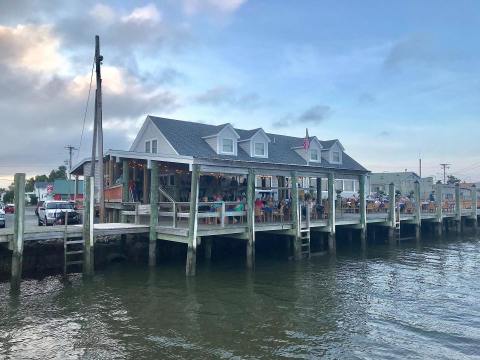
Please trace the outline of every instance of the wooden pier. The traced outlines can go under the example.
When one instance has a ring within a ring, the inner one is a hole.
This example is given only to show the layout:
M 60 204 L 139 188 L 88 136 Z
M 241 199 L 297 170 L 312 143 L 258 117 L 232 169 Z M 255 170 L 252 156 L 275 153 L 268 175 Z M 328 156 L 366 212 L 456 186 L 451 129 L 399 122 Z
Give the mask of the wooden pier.
M 221 201 L 205 202 L 199 201 L 200 178 L 202 174 L 200 165 L 192 165 L 189 202 L 159 201 L 163 190 L 158 183 L 158 164 L 153 162 L 150 183 L 150 204 L 116 202 L 106 210 L 114 211 L 118 214 L 109 218 L 124 219 L 120 222 L 94 224 L 91 216 L 94 210 L 93 202 L 93 178 L 87 178 L 84 208 L 84 225 L 77 225 L 24 228 L 23 188 L 25 180 L 24 174 L 16 174 L 15 182 L 17 210 L 14 229 L 0 229 L 0 244 L 7 244 L 12 253 L 12 287 L 18 287 L 21 276 L 23 246 L 25 242 L 81 238 L 85 244 L 84 271 L 87 275 L 93 274 L 93 256 L 96 237 L 135 234 L 145 235 L 149 240 L 149 266 L 156 266 L 157 242 L 162 241 L 181 243 L 187 245 L 186 274 L 195 276 L 197 250 L 199 246 L 204 246 L 206 258 L 211 257 L 211 237 L 240 239 L 245 241 L 247 267 L 253 269 L 255 262 L 255 237 L 261 233 L 270 233 L 289 237 L 291 241 L 292 257 L 296 260 L 310 256 L 310 239 L 318 235 L 326 235 L 329 252 L 335 253 L 337 230 L 350 231 L 349 240 L 354 230 L 363 249 L 367 244 L 367 232 L 374 232 L 380 227 L 387 230 L 386 240 L 393 244 L 401 240 L 403 226 L 414 228 L 414 238 L 420 241 L 421 227 L 428 226 L 437 235 L 441 235 L 447 223 L 453 224 L 454 231 L 461 232 L 468 221 L 476 230 L 478 219 L 478 207 L 477 192 L 475 188 L 463 189 L 459 186 L 436 185 L 436 201 L 423 202 L 420 198 L 419 183 L 415 184 L 415 207 L 406 211 L 397 204 L 394 185 L 390 184 L 388 208 L 378 211 L 368 211 L 365 195 L 365 175 L 359 176 L 360 192 L 359 206 L 352 209 L 335 208 L 333 173 L 328 174 L 328 196 L 324 203 L 328 205 L 321 214 L 312 210 L 312 204 L 305 200 L 306 190 L 298 186 L 276 188 L 279 193 L 290 194 L 289 212 L 267 214 L 255 208 L 255 198 L 258 191 L 255 187 L 256 172 L 252 169 L 247 172 L 246 191 L 247 200 L 244 208 L 236 208 L 240 203 Z M 443 191 L 450 191 L 454 197 L 445 203 L 442 195 Z M 297 172 L 290 172 L 291 184 L 297 184 Z M 300 191 L 304 198 L 300 200 Z

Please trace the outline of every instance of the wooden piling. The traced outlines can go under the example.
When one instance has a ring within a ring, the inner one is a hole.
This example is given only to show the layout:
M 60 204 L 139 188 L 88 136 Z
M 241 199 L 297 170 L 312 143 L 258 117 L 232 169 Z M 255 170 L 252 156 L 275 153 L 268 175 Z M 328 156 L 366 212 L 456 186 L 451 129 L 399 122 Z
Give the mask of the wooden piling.
M 460 197 L 461 193 L 460 189 L 460 185 L 458 183 L 456 184 L 455 185 L 455 214 L 456 230 L 457 234 L 461 233 L 463 229 L 462 224 L 462 211 Z
M 389 221 L 388 236 L 388 240 L 391 244 L 396 242 L 395 235 L 395 229 L 396 223 L 395 225 L 396 219 L 396 204 L 395 187 L 394 183 L 390 183 L 389 186 Z
M 206 237 L 205 239 L 204 237 L 205 259 L 208 261 L 210 261 L 212 257 L 212 238 L 210 237 Z
M 11 289 L 14 291 L 19 291 L 22 273 L 24 238 L 24 228 L 25 206 L 25 173 L 16 173 L 14 177 L 14 202 L 15 206 L 14 227 L 14 234 L 12 248 L 12 257 L 11 280 Z
M 421 209 L 420 188 L 420 184 L 418 180 L 417 179 L 414 183 L 414 187 L 415 207 L 415 237 L 417 241 L 419 241 L 421 236 Z
M 255 264 L 255 173 L 253 169 L 249 169 L 247 181 L 247 226 L 248 228 L 246 250 L 246 263 L 248 269 L 253 269 Z
M 330 172 L 328 175 L 328 201 L 329 205 L 328 212 L 328 218 L 329 228 L 328 239 L 329 253 L 336 253 L 335 221 L 335 204 L 334 177 L 334 173 Z
M 129 200 L 129 163 L 127 159 L 123 159 L 122 164 L 122 202 L 128 202 Z M 127 222 L 127 218 L 121 211 L 121 220 L 122 224 Z
M 477 210 L 478 203 L 477 196 L 477 189 L 474 183 L 471 188 L 471 197 L 472 209 L 473 227 L 476 232 L 477 230 L 478 225 Z
M 298 191 L 297 176 L 296 172 L 291 172 L 291 210 L 293 227 L 292 231 L 293 235 L 293 243 L 294 257 L 296 261 L 302 258 L 301 249 L 300 225 L 301 223 L 301 213 L 299 207 L 299 200 Z
M 84 250 L 84 255 L 83 272 L 84 276 L 92 276 L 94 272 L 94 219 L 95 215 L 94 208 L 94 187 L 95 181 L 93 176 L 89 176 L 91 177 L 86 177 L 84 182 L 85 186 L 84 193 L 84 209 L 83 228 Z
M 359 175 L 359 200 L 360 224 L 361 228 L 360 231 L 360 235 L 361 247 L 364 248 L 366 247 L 366 233 L 367 227 L 366 204 L 366 175 Z
M 150 204 L 150 219 L 149 242 L 149 266 L 153 268 L 156 264 L 156 254 L 157 236 L 158 214 L 159 185 L 159 164 L 155 161 L 151 161 L 151 175 Z
M 199 182 L 200 173 L 198 164 L 192 164 L 192 177 L 191 182 L 190 203 L 189 225 L 188 238 L 188 244 L 186 266 L 186 276 L 194 276 L 196 272 L 196 255 L 197 241 L 198 219 L 198 204 Z
M 440 236 L 442 235 L 442 224 L 443 220 L 442 207 L 443 188 L 442 184 L 438 183 L 435 188 L 436 196 L 435 195 L 436 211 L 436 224 L 437 224 L 434 229 L 435 235 Z

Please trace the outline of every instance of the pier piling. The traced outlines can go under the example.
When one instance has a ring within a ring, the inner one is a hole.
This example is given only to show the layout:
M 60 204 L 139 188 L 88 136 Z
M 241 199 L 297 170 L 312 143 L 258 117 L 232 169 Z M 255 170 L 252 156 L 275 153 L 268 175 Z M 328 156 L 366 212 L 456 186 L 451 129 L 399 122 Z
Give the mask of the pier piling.
M 149 244 L 149 266 L 153 268 L 156 264 L 156 256 L 157 236 L 158 214 L 159 187 L 159 164 L 155 161 L 151 161 L 151 175 L 150 214 Z
M 328 216 L 328 222 L 329 228 L 328 241 L 329 253 L 336 253 L 336 247 L 335 224 L 335 206 L 334 183 L 334 173 L 330 172 L 328 175 L 328 199 L 329 203 Z
M 189 220 L 188 243 L 186 266 L 186 276 L 194 276 L 196 273 L 196 253 L 197 243 L 198 221 L 198 204 L 199 182 L 200 173 L 198 164 L 194 164 L 192 167 L 191 190 L 190 195 L 190 209 Z
M 22 274 L 23 257 L 24 235 L 25 200 L 25 173 L 16 173 L 14 177 L 14 201 L 15 205 L 14 228 L 14 232 L 12 248 L 13 252 L 12 251 L 11 284 L 11 289 L 15 291 L 19 290 Z
M 254 269 L 255 259 L 255 211 L 254 207 L 255 195 L 255 173 L 253 169 L 249 169 L 247 181 L 247 228 L 246 259 L 247 269 Z
M 84 213 L 83 228 L 84 250 L 83 274 L 86 276 L 92 276 L 94 272 L 94 225 L 95 210 L 94 209 L 94 185 L 95 181 L 93 176 L 85 177 Z

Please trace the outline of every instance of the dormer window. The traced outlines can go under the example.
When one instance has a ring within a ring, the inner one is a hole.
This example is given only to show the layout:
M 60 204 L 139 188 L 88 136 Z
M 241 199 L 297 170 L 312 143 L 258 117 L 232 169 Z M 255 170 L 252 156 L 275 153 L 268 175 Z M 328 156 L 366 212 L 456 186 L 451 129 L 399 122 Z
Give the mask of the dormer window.
M 222 141 L 222 145 L 221 150 L 222 148 L 222 153 L 227 154 L 234 154 L 234 143 L 233 139 L 227 138 L 223 138 Z
M 310 149 L 310 161 L 319 161 L 320 157 L 319 159 L 319 153 L 317 149 Z
M 145 142 L 145 151 L 146 153 L 150 153 L 157 154 L 158 142 L 155 138 L 154 140 L 150 140 Z
M 145 151 L 146 153 L 150 153 L 151 151 L 151 143 L 150 141 L 146 141 L 145 144 Z
M 338 151 L 333 151 L 332 154 L 332 162 L 339 163 L 340 163 L 340 152 Z
M 258 156 L 263 157 L 266 155 L 265 143 L 263 142 L 255 142 L 254 145 L 254 156 Z

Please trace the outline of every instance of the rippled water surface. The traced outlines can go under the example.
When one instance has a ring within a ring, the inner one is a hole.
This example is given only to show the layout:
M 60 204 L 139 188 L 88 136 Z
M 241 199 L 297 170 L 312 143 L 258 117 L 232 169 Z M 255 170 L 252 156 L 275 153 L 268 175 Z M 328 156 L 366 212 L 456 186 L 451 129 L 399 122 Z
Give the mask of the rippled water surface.
M 242 264 L 228 261 L 199 265 L 197 278 L 185 279 L 182 264 L 160 266 L 154 270 L 118 264 L 96 275 L 92 281 L 84 281 L 78 276 L 73 277 L 70 284 L 63 284 L 60 277 L 23 281 L 20 296 L 10 295 L 8 283 L 0 283 L 0 359 L 100 359 L 299 358 L 417 358 L 450 359 L 480 358 L 480 241 L 477 237 L 466 236 L 458 239 L 404 243 L 395 247 L 372 244 L 363 255 L 359 249 L 339 249 L 336 256 L 324 255 L 300 262 L 258 259 L 255 273 L 248 273 Z

